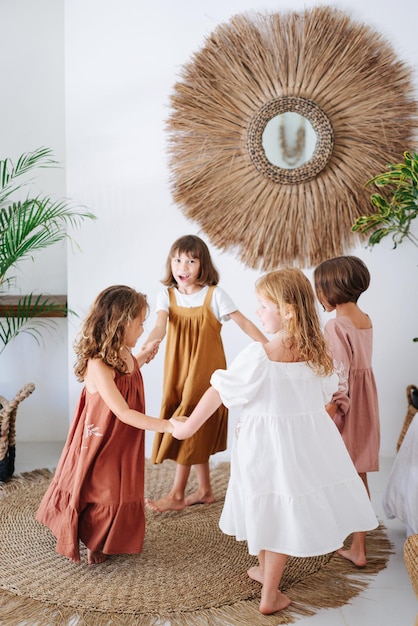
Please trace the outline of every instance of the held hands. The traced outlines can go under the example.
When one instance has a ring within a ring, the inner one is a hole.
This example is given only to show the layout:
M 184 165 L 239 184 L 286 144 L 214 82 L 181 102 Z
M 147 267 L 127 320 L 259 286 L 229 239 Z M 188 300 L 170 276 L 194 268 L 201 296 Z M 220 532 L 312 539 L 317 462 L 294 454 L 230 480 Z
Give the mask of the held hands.
M 172 436 L 178 440 L 182 440 L 188 438 L 192 434 L 187 432 L 187 416 L 178 416 L 175 418 L 170 418 L 169 421 L 173 427 Z
M 143 363 L 149 363 L 156 355 L 159 349 L 160 342 L 159 338 L 155 340 L 150 342 L 143 345 L 139 354 L 136 356 L 137 360 Z
M 175 418 L 171 418 L 167 420 L 163 420 L 164 422 L 165 427 L 166 427 L 164 432 L 168 432 L 174 436 L 174 432 L 176 425 L 180 425 L 183 422 L 188 419 L 186 416 L 179 416 Z M 187 437 L 182 437 L 185 438 Z

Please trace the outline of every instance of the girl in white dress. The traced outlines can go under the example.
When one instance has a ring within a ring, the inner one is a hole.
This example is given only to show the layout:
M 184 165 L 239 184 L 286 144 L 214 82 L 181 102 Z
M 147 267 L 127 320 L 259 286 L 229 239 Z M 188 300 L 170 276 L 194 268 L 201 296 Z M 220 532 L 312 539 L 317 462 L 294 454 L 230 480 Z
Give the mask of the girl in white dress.
M 256 287 L 259 304 L 258 315 L 265 331 L 274 335 L 267 344 L 252 343 L 239 354 L 228 369 L 215 371 L 211 378 L 211 384 L 186 422 L 180 423 L 173 419 L 174 437 L 182 440 L 192 435 L 222 403 L 228 407 L 243 406 L 236 428 L 231 458 L 231 474 L 219 526 L 225 534 L 234 535 L 238 541 L 247 540 L 249 554 L 258 556 L 259 564 L 247 571 L 249 576 L 262 584 L 260 611 L 265 614 L 271 614 L 288 606 L 291 599 L 278 589 L 288 555 L 306 557 L 324 554 L 341 548 L 346 537 L 354 531 L 374 529 L 378 525 L 365 488 L 352 462 L 336 426 L 324 409 L 338 386 L 338 378 L 333 372 L 332 362 L 319 323 L 312 286 L 304 274 L 296 268 L 287 268 L 269 273 L 258 280 Z

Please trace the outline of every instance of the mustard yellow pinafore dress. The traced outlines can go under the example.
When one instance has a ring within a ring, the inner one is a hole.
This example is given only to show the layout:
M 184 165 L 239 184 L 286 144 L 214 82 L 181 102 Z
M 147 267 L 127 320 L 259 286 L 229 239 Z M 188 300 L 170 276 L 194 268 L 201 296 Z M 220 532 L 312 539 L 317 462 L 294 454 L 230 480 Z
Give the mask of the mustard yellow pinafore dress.
M 169 289 L 169 314 L 164 369 L 163 397 L 160 418 L 167 419 L 180 415 L 189 416 L 203 394 L 210 387 L 210 379 L 214 370 L 226 368 L 226 361 L 221 336 L 222 325 L 215 316 L 210 305 L 214 287 L 210 286 L 202 306 L 189 308 L 177 305 L 173 287 Z M 156 433 L 151 460 L 154 463 L 161 463 L 166 459 L 171 459 L 182 465 L 188 466 L 207 462 L 212 454 L 226 449 L 227 441 L 227 427 L 228 411 L 223 405 L 210 417 L 192 437 L 183 441 L 176 440 L 168 433 Z

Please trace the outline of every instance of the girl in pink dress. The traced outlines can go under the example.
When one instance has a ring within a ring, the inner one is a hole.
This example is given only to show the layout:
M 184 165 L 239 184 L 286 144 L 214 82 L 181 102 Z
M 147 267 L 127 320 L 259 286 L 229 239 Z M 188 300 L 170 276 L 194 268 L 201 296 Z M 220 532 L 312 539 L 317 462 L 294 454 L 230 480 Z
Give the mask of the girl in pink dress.
M 143 332 L 143 325 L 148 309 L 147 298 L 129 287 L 117 285 L 107 288 L 98 295 L 83 325 L 80 338 L 75 348 L 77 356 L 75 371 L 77 377 L 84 385 L 68 437 L 52 481 L 40 504 L 36 517 L 38 521 L 50 528 L 57 538 L 56 551 L 75 562 L 80 562 L 79 540 L 87 547 L 87 557 L 90 564 L 100 563 L 110 554 L 133 554 L 142 552 L 145 529 L 144 496 L 144 429 L 160 432 L 171 432 L 173 428 L 170 422 L 145 415 L 143 382 L 139 367 L 154 356 L 158 348 L 156 343 L 150 344 L 135 359 L 130 352 Z
M 373 334 L 372 323 L 368 315 L 361 310 L 357 303 L 359 297 L 370 285 L 370 274 L 362 260 L 354 256 L 341 256 L 324 261 L 314 271 L 314 280 L 317 296 L 326 312 L 336 311 L 336 317 L 328 321 L 325 327 L 325 334 L 332 352 L 335 370 L 339 378 L 339 386 L 328 409 L 342 436 L 354 464 L 370 495 L 367 478 L 367 472 L 379 470 L 380 427 L 377 390 L 372 367 L 372 354 Z M 352 544 L 348 550 L 340 549 L 339 554 L 359 567 L 365 566 L 366 562 L 365 533 L 354 533 Z

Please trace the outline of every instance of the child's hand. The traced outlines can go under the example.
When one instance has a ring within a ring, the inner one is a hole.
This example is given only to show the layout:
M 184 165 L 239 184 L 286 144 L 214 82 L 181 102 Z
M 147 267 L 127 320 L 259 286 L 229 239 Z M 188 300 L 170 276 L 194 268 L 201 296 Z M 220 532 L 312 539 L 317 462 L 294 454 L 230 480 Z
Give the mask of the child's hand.
M 187 433 L 186 425 L 187 426 L 187 416 L 179 416 L 175 418 L 170 418 L 169 421 L 173 427 L 172 436 L 177 439 L 182 440 L 187 438 L 191 435 Z
M 182 423 L 186 421 L 188 418 L 188 416 L 175 416 L 177 417 L 173 418 L 175 421 L 182 422 Z
M 156 355 L 159 349 L 160 342 L 159 338 L 153 341 L 143 345 L 139 354 L 136 356 L 137 360 L 143 363 L 149 363 Z
M 338 408 L 336 403 L 330 402 L 325 407 L 326 410 L 330 417 L 333 419 L 336 413 L 337 409 Z

